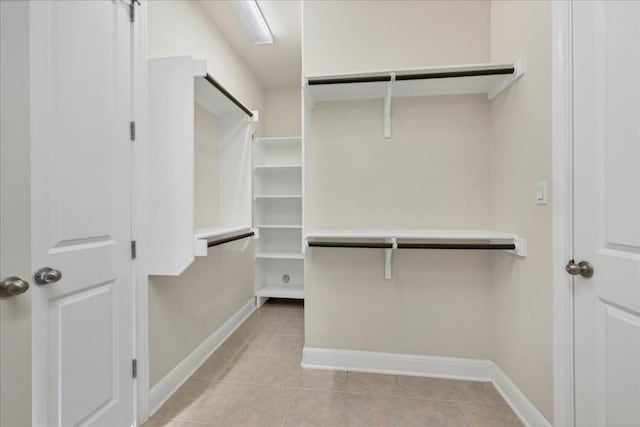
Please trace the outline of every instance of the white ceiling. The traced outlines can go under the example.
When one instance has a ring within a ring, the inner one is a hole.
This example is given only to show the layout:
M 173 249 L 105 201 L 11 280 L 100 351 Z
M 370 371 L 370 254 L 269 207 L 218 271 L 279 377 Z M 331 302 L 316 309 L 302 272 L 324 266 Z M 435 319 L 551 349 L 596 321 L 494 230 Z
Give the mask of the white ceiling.
M 246 32 L 235 14 L 228 1 L 212 0 L 198 0 L 207 12 L 223 35 L 232 46 L 244 60 L 265 88 L 275 88 L 299 86 L 301 73 L 301 2 L 297 0 L 258 0 L 258 3 L 274 37 L 274 44 L 255 45 Z

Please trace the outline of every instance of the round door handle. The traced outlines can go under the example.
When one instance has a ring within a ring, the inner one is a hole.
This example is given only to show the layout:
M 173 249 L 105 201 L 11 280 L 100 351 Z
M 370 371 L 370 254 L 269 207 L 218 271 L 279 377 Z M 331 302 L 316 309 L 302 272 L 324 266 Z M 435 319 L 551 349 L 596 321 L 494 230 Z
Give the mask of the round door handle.
M 569 274 L 574 275 L 580 275 L 585 278 L 589 278 L 593 276 L 594 272 L 594 268 L 590 263 L 586 261 L 582 261 L 577 264 L 572 260 L 566 265 L 565 269 Z
M 29 287 L 29 283 L 15 276 L 11 276 L 0 280 L 0 297 L 10 297 L 22 294 L 26 292 Z
M 43 267 L 34 274 L 34 280 L 37 284 L 42 285 L 58 282 L 62 278 L 62 274 L 60 271 L 53 269 L 49 267 Z

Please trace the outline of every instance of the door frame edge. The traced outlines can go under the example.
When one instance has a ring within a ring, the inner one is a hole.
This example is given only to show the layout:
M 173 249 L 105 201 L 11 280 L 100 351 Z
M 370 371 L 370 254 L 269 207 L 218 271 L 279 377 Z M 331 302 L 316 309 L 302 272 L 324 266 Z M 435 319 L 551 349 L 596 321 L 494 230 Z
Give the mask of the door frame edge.
M 140 425 L 148 419 L 150 414 L 149 403 L 150 386 L 149 349 L 148 265 L 147 261 L 148 247 L 148 232 L 147 228 L 148 212 L 148 87 L 147 60 L 147 0 L 141 0 L 139 4 L 132 3 L 136 10 L 133 30 L 134 44 L 133 66 L 134 84 L 134 104 L 133 113 L 135 124 L 135 140 L 133 144 L 133 163 L 134 167 L 132 200 L 133 238 L 136 242 L 136 257 L 134 261 L 135 297 L 135 323 L 134 357 L 136 361 L 136 369 L 134 407 L 134 426 Z
M 557 426 L 575 426 L 574 379 L 573 280 L 564 270 L 565 265 L 573 256 L 573 83 L 572 56 L 573 39 L 572 34 L 572 0 L 564 0 L 551 3 L 552 36 L 551 40 L 552 64 L 551 76 L 552 84 L 551 104 L 552 134 L 552 192 L 553 210 L 552 214 L 553 268 L 553 424 Z

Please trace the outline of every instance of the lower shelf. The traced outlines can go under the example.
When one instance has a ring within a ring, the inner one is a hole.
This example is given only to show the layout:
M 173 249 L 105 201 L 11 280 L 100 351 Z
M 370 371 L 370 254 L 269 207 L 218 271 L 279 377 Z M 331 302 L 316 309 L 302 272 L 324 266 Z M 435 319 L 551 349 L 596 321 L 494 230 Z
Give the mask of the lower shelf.
M 304 287 L 301 285 L 266 285 L 260 289 L 256 292 L 256 296 L 263 297 L 283 298 L 298 299 L 304 299 Z
M 298 252 L 259 252 L 261 253 L 256 253 L 255 258 L 258 259 L 300 259 L 300 260 L 304 259 L 304 255 L 302 253 Z

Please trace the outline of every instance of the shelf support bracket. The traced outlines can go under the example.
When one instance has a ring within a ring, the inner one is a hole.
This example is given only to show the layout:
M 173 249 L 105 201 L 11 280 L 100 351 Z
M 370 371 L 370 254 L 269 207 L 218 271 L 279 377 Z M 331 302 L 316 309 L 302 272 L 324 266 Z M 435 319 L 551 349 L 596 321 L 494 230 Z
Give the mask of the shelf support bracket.
M 389 249 L 385 249 L 385 279 L 391 279 L 392 273 L 392 269 L 391 265 L 392 261 L 392 255 L 394 250 L 397 249 L 397 238 L 386 238 L 385 241 L 387 243 L 391 243 L 393 247 Z
M 506 253 L 520 258 L 525 258 L 527 255 L 527 239 L 519 237 L 515 237 L 512 242 L 516 245 L 514 250 L 501 250 L 500 252 Z M 490 243 L 504 243 L 504 241 L 500 240 L 490 240 Z
M 390 80 L 387 85 L 387 90 L 384 102 L 384 137 L 388 139 L 391 137 L 391 102 L 393 87 L 393 85 L 396 79 L 396 73 L 392 72 L 390 75 Z
M 488 93 L 488 97 L 489 101 L 493 100 L 494 98 L 517 82 L 520 78 L 521 79 L 525 72 L 525 58 L 519 58 L 514 64 L 514 74 L 509 79 L 505 80 L 495 87 L 491 89 Z

